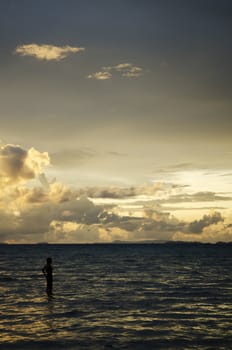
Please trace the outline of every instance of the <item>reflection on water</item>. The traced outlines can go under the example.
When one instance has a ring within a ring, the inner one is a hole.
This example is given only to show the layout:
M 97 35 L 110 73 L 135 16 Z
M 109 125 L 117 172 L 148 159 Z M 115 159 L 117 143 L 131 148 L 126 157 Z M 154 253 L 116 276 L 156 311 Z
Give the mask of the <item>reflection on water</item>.
M 131 245 L 87 245 L 65 246 L 50 245 L 45 247 L 37 246 L 23 246 L 19 249 L 15 246 L 0 247 L 0 293 L 1 299 L 0 322 L 0 348 L 6 349 L 23 348 L 36 349 L 42 347 L 51 349 L 103 349 L 107 348 L 128 349 L 230 349 L 232 338 L 232 297 L 231 246 Z M 52 256 L 54 260 L 54 298 L 47 298 L 44 278 L 41 272 L 41 267 L 46 256 Z

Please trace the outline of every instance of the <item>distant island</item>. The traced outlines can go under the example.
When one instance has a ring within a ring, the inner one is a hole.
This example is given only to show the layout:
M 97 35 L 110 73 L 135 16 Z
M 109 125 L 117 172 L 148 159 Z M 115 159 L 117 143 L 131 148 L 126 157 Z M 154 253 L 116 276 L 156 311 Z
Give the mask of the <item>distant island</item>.
M 149 240 L 129 241 L 119 240 L 115 240 L 111 242 L 89 242 L 73 243 L 68 242 L 66 243 L 52 242 L 48 242 L 26 243 L 16 243 L 0 242 L 0 246 L 7 245 L 34 245 L 38 246 L 55 245 L 112 245 L 120 244 L 137 245 L 142 244 L 146 245 L 151 244 L 156 245 L 154 244 L 161 245 L 232 245 L 232 241 L 226 242 L 221 241 L 215 242 L 210 242 L 188 241 L 182 241 L 160 240 Z
M 115 240 L 111 242 L 113 243 L 111 244 L 173 244 L 171 245 L 176 244 L 182 245 L 180 244 L 188 245 L 189 244 L 204 245 L 202 244 L 211 245 L 232 245 L 232 241 L 228 242 L 224 242 L 220 241 L 214 243 L 208 242 L 190 241 L 192 242 L 186 241 L 180 241 L 162 240 L 147 240 L 131 241 Z

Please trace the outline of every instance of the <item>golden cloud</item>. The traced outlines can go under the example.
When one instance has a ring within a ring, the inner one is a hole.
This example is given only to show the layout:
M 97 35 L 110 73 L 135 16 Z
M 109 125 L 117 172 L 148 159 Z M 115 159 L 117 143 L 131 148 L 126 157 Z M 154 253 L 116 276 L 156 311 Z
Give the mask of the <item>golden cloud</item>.
M 98 72 L 88 75 L 88 78 L 92 79 L 101 80 L 106 80 L 112 78 L 114 72 L 115 73 L 119 73 L 122 77 L 131 78 L 137 78 L 141 76 L 144 72 L 143 68 L 134 65 L 130 63 L 121 63 L 119 64 L 114 66 L 110 66 L 102 67 L 102 70 Z
M 174 234 L 172 239 L 175 241 L 179 241 L 196 242 L 194 241 L 205 243 L 215 243 L 220 241 L 227 242 L 231 242 L 232 240 L 232 229 L 231 224 L 227 225 L 222 222 L 218 222 L 220 223 L 210 225 L 204 228 L 201 234 L 190 233 L 178 232 Z
M 46 61 L 54 60 L 59 61 L 65 58 L 70 54 L 73 53 L 77 53 L 85 50 L 85 48 L 81 47 L 73 47 L 68 45 L 64 46 L 45 45 L 43 44 L 40 45 L 33 43 L 32 44 L 20 45 L 16 47 L 15 53 L 16 53 L 22 56 L 30 56 L 34 57 L 39 60 L 48 60 Z
M 47 152 L 42 153 L 33 148 L 31 148 L 28 150 L 23 149 L 22 147 L 18 145 L 7 144 L 0 147 L 0 187 L 2 183 L 5 186 L 10 184 L 14 184 L 29 180 L 35 178 L 42 171 L 43 167 L 49 165 L 50 161 L 49 156 Z
M 112 74 L 106 71 L 101 71 L 88 75 L 89 80 L 90 79 L 103 80 L 107 80 L 112 78 Z
M 132 65 L 134 64 L 128 63 L 122 63 L 117 65 L 112 67 L 112 68 L 121 73 L 122 77 L 132 78 L 134 77 L 138 77 L 142 75 L 143 73 L 143 69 L 140 67 Z
M 190 222 L 180 221 L 167 212 L 154 200 L 145 205 L 143 199 L 139 215 L 136 209 L 130 208 L 131 213 L 120 212 L 120 206 L 104 204 L 100 205 L 92 202 L 88 197 L 122 199 L 133 198 L 141 195 L 149 197 L 161 192 L 167 193 L 166 184 L 154 183 L 150 186 L 146 185 L 127 188 L 109 187 L 74 189 L 57 182 L 47 182 L 44 174 L 45 187 L 42 180 L 40 187 L 32 183 L 27 185 L 28 181 L 35 178 L 39 178 L 44 167 L 50 164 L 48 152 L 40 152 L 34 148 L 25 149 L 18 145 L 7 144 L 0 146 L 0 242 L 35 242 L 46 240 L 53 242 L 68 242 L 72 243 L 85 242 L 110 242 L 116 240 L 138 241 L 143 240 L 177 240 L 211 242 L 232 240 L 232 227 L 231 220 L 227 222 L 220 212 L 213 212 L 208 215 L 204 215 L 201 219 Z

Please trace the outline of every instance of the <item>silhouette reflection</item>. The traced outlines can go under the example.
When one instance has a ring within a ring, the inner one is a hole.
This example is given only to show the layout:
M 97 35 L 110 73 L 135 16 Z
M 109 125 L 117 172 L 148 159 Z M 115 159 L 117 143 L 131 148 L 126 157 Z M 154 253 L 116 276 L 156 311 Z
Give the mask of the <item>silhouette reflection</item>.
M 52 260 L 49 256 L 47 259 L 47 263 L 45 265 L 42 269 L 42 271 L 45 277 L 47 282 L 47 286 L 46 290 L 48 297 L 48 298 L 52 298 L 53 286 L 53 273 Z

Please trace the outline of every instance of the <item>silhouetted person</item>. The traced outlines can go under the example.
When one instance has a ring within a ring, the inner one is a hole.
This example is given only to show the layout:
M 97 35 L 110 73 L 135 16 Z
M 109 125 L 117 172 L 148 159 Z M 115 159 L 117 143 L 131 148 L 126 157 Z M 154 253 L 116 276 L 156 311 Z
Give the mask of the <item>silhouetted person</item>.
M 53 281 L 53 273 L 52 260 L 51 258 L 47 258 L 47 262 L 45 266 L 43 267 L 42 271 L 45 277 L 46 277 L 47 283 L 47 289 L 46 289 L 48 296 L 50 296 L 52 295 Z

